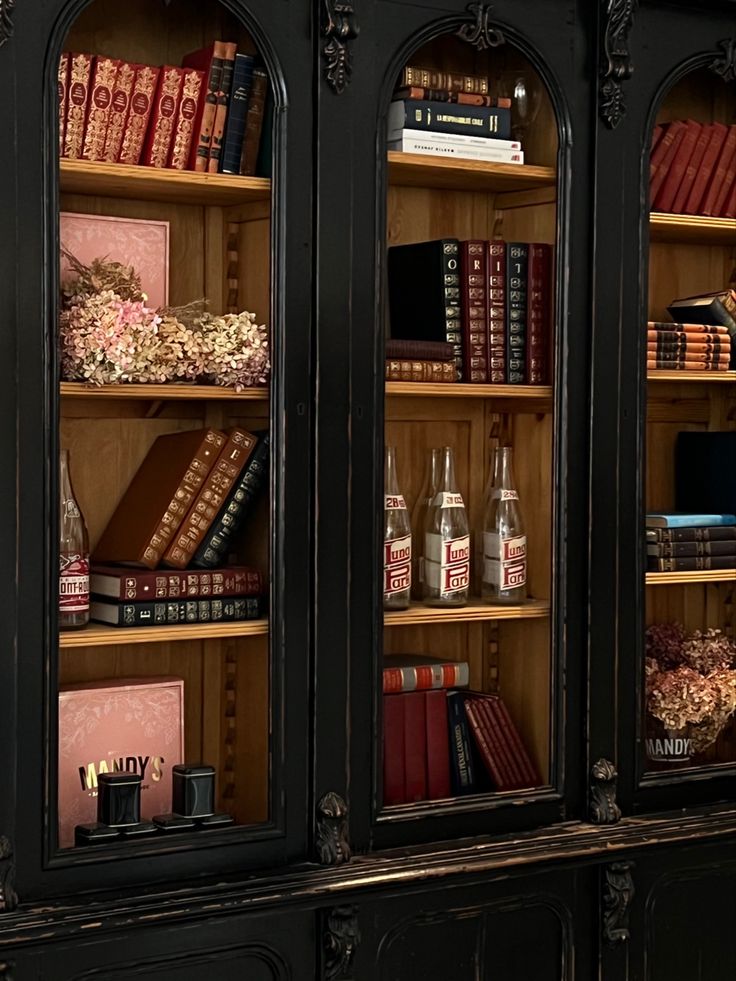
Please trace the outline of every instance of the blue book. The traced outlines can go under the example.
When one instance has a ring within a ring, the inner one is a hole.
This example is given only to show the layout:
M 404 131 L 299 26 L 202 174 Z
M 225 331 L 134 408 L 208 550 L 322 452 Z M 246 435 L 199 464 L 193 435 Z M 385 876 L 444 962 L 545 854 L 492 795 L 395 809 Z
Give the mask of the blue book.
M 721 526 L 736 525 L 736 515 L 730 514 L 669 513 L 655 513 L 646 515 L 646 528 L 675 528 Z
M 507 108 L 465 105 L 435 101 L 419 100 L 399 100 L 391 103 L 388 114 L 387 133 L 392 134 L 405 128 L 414 130 L 491 138 L 505 140 L 511 140 L 511 110 Z
M 476 789 L 475 771 L 470 734 L 465 711 L 463 693 L 458 691 L 447 691 L 448 720 L 450 748 L 451 782 L 453 795 L 461 795 L 473 793 Z
M 238 175 L 240 171 L 240 161 L 246 126 L 248 102 L 253 74 L 254 56 L 237 53 L 236 55 L 222 146 L 220 165 L 220 172 Z

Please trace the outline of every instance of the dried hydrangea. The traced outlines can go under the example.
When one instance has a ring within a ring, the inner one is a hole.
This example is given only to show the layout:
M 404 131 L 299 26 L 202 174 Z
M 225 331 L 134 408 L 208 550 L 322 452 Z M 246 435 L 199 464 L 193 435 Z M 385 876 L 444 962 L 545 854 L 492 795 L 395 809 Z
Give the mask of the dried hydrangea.
M 700 753 L 712 745 L 736 710 L 736 645 L 719 630 L 696 631 L 689 636 L 680 624 L 657 624 L 648 628 L 646 638 L 645 681 L 648 712 L 663 723 L 666 729 L 679 730 L 687 728 L 695 752 Z
M 96 258 L 88 265 L 81 262 L 68 250 L 62 246 L 61 252 L 76 276 L 75 280 L 63 289 L 63 296 L 67 304 L 108 291 L 115 293 L 121 300 L 146 301 L 147 297 L 142 290 L 140 277 L 133 267 L 105 258 Z
M 198 320 L 198 328 L 201 333 L 201 341 L 205 379 L 216 385 L 233 386 L 237 392 L 247 387 L 267 384 L 270 371 L 270 354 L 267 328 L 257 325 L 255 314 L 246 312 L 216 316 L 206 313 Z

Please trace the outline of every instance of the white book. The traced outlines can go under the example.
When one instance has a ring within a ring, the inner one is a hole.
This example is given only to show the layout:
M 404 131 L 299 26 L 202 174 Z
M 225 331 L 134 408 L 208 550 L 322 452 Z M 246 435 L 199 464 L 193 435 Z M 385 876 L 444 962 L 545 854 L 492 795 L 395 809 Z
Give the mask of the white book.
M 521 151 L 521 143 L 518 141 L 498 139 L 480 136 L 470 136 L 442 133 L 421 129 L 402 128 L 388 131 L 387 140 L 392 142 L 406 138 L 428 141 L 437 144 L 445 144 L 461 146 L 472 146 L 490 149 L 512 150 L 516 152 Z
M 473 159 L 481 161 L 515 164 L 524 164 L 524 151 L 514 151 L 440 143 L 435 143 L 426 138 L 420 139 L 404 135 L 401 139 L 389 141 L 386 148 L 390 151 L 401 151 L 411 153 L 441 156 L 446 158 L 465 159 Z

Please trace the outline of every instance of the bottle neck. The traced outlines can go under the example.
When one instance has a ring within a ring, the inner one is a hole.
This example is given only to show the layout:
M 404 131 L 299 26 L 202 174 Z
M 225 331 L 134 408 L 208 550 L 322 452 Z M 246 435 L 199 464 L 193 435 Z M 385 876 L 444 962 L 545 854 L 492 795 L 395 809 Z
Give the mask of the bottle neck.
M 441 474 L 441 460 L 442 462 L 441 450 L 437 448 L 433 448 L 430 452 L 429 465 L 429 495 L 432 499 L 438 488 Z
M 398 494 L 399 490 L 396 469 L 396 454 L 395 447 L 391 446 L 387 446 L 385 450 L 385 492 L 391 494 Z
M 508 446 L 496 448 L 494 464 L 493 486 L 497 488 L 511 489 L 515 489 L 515 485 L 513 473 L 512 452 L 512 447 Z
M 59 485 L 60 497 L 62 501 L 67 500 L 73 497 L 69 469 L 69 450 L 60 450 L 60 481 Z
M 441 473 L 438 491 L 452 492 L 456 489 L 453 451 L 451 447 L 443 447 L 440 452 L 441 456 Z

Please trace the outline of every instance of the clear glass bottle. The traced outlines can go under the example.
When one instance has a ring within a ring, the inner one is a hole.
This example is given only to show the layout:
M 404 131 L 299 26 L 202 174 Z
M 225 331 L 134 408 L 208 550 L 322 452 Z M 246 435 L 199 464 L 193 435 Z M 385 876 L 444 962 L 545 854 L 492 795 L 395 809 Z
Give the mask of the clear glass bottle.
M 466 605 L 469 599 L 470 579 L 470 544 L 467 516 L 463 499 L 455 479 L 453 451 L 451 447 L 443 447 L 441 451 L 441 462 L 440 477 L 435 494 L 426 516 L 424 539 L 424 571 L 423 594 L 424 602 L 430 606 L 458 607 Z
M 440 473 L 441 452 L 437 447 L 428 451 L 424 478 L 422 488 L 412 511 L 411 520 L 415 545 L 412 556 L 412 596 L 419 601 L 423 598 L 424 533 L 427 513 L 437 491 Z
M 511 446 L 498 446 L 495 451 L 493 475 L 484 517 L 482 533 L 483 547 L 483 560 L 481 586 L 481 594 L 484 601 L 493 604 L 519 604 L 527 598 L 527 543 L 513 471 Z
M 403 610 L 408 608 L 410 601 L 412 563 L 412 542 L 410 518 L 403 496 L 400 491 L 396 469 L 396 453 L 394 447 L 387 446 L 385 452 L 384 548 L 384 596 L 383 601 L 385 610 Z
M 60 530 L 59 629 L 71 629 L 83 627 L 89 622 L 89 549 L 87 528 L 72 487 L 69 468 L 69 452 L 62 449 L 60 457 Z

